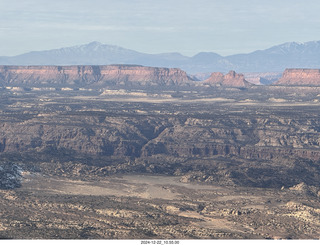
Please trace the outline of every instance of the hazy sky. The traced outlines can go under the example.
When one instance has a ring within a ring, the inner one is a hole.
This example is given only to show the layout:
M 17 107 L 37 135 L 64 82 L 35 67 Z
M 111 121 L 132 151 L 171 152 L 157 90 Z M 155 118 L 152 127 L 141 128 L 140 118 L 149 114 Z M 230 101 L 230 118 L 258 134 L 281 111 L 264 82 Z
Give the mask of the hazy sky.
M 142 52 L 150 53 L 177 52 L 190 56 L 202 51 L 214 52 L 224 55 L 239 53 L 247 53 L 259 49 L 263 49 L 286 42 L 293 41 L 302 42 L 320 40 L 320 0 L 314 0 L 158 0 L 17 0 L 0 0 L 0 56 L 9 55 L 15 55 L 34 50 L 42 50 L 65 47 L 83 44 L 94 41 L 116 45 Z

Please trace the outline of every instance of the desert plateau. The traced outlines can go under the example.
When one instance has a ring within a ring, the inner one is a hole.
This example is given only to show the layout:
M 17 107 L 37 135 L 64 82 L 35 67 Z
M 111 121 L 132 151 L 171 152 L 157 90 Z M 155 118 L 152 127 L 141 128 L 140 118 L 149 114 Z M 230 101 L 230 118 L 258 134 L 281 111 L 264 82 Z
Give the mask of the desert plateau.
M 270 85 L 256 85 L 247 81 L 245 75 L 234 73 L 215 73 L 200 82 L 180 69 L 114 65 L 105 66 L 0 66 L 1 97 L 0 110 L 0 188 L 0 238 L 5 239 L 320 239 L 320 123 L 319 114 L 320 104 L 319 69 L 286 70 L 281 78 Z

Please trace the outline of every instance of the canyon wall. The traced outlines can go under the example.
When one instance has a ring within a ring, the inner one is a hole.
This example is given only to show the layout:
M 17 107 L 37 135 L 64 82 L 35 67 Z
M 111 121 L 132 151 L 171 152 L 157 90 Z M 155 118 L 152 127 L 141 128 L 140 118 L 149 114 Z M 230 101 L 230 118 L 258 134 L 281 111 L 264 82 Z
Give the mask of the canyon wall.
M 320 120 L 316 118 L 289 119 L 285 117 L 273 118 L 262 117 L 248 118 L 243 115 L 229 118 L 219 118 L 214 115 L 209 119 L 203 119 L 191 117 L 187 118 L 182 121 L 178 117 L 170 116 L 163 117 L 159 116 L 145 116 L 141 117 L 135 114 L 128 116 L 108 116 L 108 113 L 101 112 L 96 115 L 92 112 L 67 112 L 63 113 L 39 114 L 31 119 L 24 115 L 15 115 L 24 119 L 6 121 L 8 117 L 2 116 L 0 127 L 0 152 L 4 153 L 15 152 L 26 152 L 31 150 L 42 151 L 46 149 L 66 149 L 78 154 L 86 154 L 114 156 L 124 156 L 145 157 L 160 154 L 187 158 L 194 157 L 228 156 L 233 155 L 249 159 L 271 159 L 279 157 L 300 157 L 316 161 L 320 160 Z
M 105 107 L 109 111 L 71 111 L 66 107 L 66 111 L 51 113 L 38 113 L 39 108 L 47 109 L 42 105 L 31 114 L 16 113 L 16 111 L 4 112 L 0 119 L 0 158 L 5 159 L 16 159 L 27 164 L 30 168 L 34 166 L 42 168 L 42 162 L 47 162 L 44 171 L 49 168 L 58 175 L 57 162 L 69 162 L 70 166 L 61 174 L 78 174 L 77 170 L 78 162 L 90 166 L 101 166 L 97 173 L 104 175 L 127 172 L 166 174 L 174 175 L 193 174 L 200 174 L 205 179 L 219 181 L 232 181 L 244 185 L 264 187 L 272 187 L 291 186 L 302 182 L 320 185 L 320 121 L 317 114 L 304 113 L 305 108 L 289 116 L 282 112 L 277 116 L 270 117 L 270 113 L 264 114 L 247 114 L 240 111 L 224 115 L 212 105 L 208 105 L 205 111 L 212 111 L 212 114 L 198 114 L 192 106 L 188 106 L 184 115 L 166 114 L 155 114 L 149 109 L 149 115 L 139 115 L 133 111 L 128 113 L 128 107 L 121 111 L 121 104 L 108 103 Z M 132 104 L 140 109 L 144 106 L 157 106 L 157 105 Z M 48 112 L 53 105 L 61 108 L 61 104 L 47 104 Z M 163 111 L 164 107 L 170 109 L 172 104 L 158 106 Z M 203 104 L 196 110 L 201 110 Z M 302 114 L 297 119 L 296 114 Z M 109 110 L 115 106 L 116 110 Z

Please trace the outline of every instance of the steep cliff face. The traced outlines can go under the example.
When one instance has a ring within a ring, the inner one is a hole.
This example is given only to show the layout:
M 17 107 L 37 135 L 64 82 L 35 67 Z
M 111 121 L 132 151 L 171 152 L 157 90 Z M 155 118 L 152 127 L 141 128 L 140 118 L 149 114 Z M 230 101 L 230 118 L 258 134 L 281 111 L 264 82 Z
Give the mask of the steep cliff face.
M 153 67 L 131 66 L 101 66 L 100 69 L 101 77 L 101 81 L 116 81 L 117 83 L 122 82 L 140 83 L 142 85 L 152 84 L 155 85 L 183 85 L 193 81 L 185 72 L 179 69 L 175 68 L 159 68 Z
M 274 84 L 281 85 L 298 85 L 305 86 L 303 85 L 312 86 L 320 86 L 320 70 L 318 69 L 286 69 L 283 74 L 282 77 Z
M 251 84 L 245 80 L 244 75 L 242 74 L 238 74 L 234 71 L 230 71 L 228 74 L 224 75 L 222 73 L 218 72 L 212 73 L 210 77 L 203 82 L 204 84 L 216 86 L 235 87 L 249 87 Z
M 63 86 L 85 86 L 89 85 L 94 86 L 123 85 L 182 85 L 193 81 L 185 72 L 179 69 L 175 69 L 137 66 L 117 65 L 111 65 L 109 66 L 0 66 L 0 82 L 5 85 L 40 85 Z

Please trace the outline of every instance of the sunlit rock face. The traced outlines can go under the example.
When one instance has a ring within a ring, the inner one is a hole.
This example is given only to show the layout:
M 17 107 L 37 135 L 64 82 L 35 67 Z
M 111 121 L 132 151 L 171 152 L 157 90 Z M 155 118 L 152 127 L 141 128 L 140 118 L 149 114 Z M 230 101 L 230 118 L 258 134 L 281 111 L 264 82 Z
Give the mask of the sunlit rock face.
M 250 86 L 250 83 L 246 81 L 243 74 L 238 74 L 234 71 L 230 71 L 228 74 L 224 75 L 223 74 L 219 72 L 215 72 L 211 74 L 211 76 L 202 83 L 215 86 L 236 87 L 246 87 Z
M 156 85 L 160 86 L 165 85 L 181 85 L 189 83 L 194 81 L 183 71 L 176 68 L 161 68 L 126 65 L 110 65 L 108 66 L 0 66 L 0 82 L 5 85 L 25 85 L 34 84 L 43 85 L 54 85 L 56 86 L 63 85 L 83 87 L 88 86 L 96 86 L 101 87 L 111 85 Z
M 320 86 L 320 70 L 318 69 L 286 69 L 284 72 L 282 77 L 274 84 L 281 85 L 298 85 L 305 86 L 303 85 L 310 86 Z

